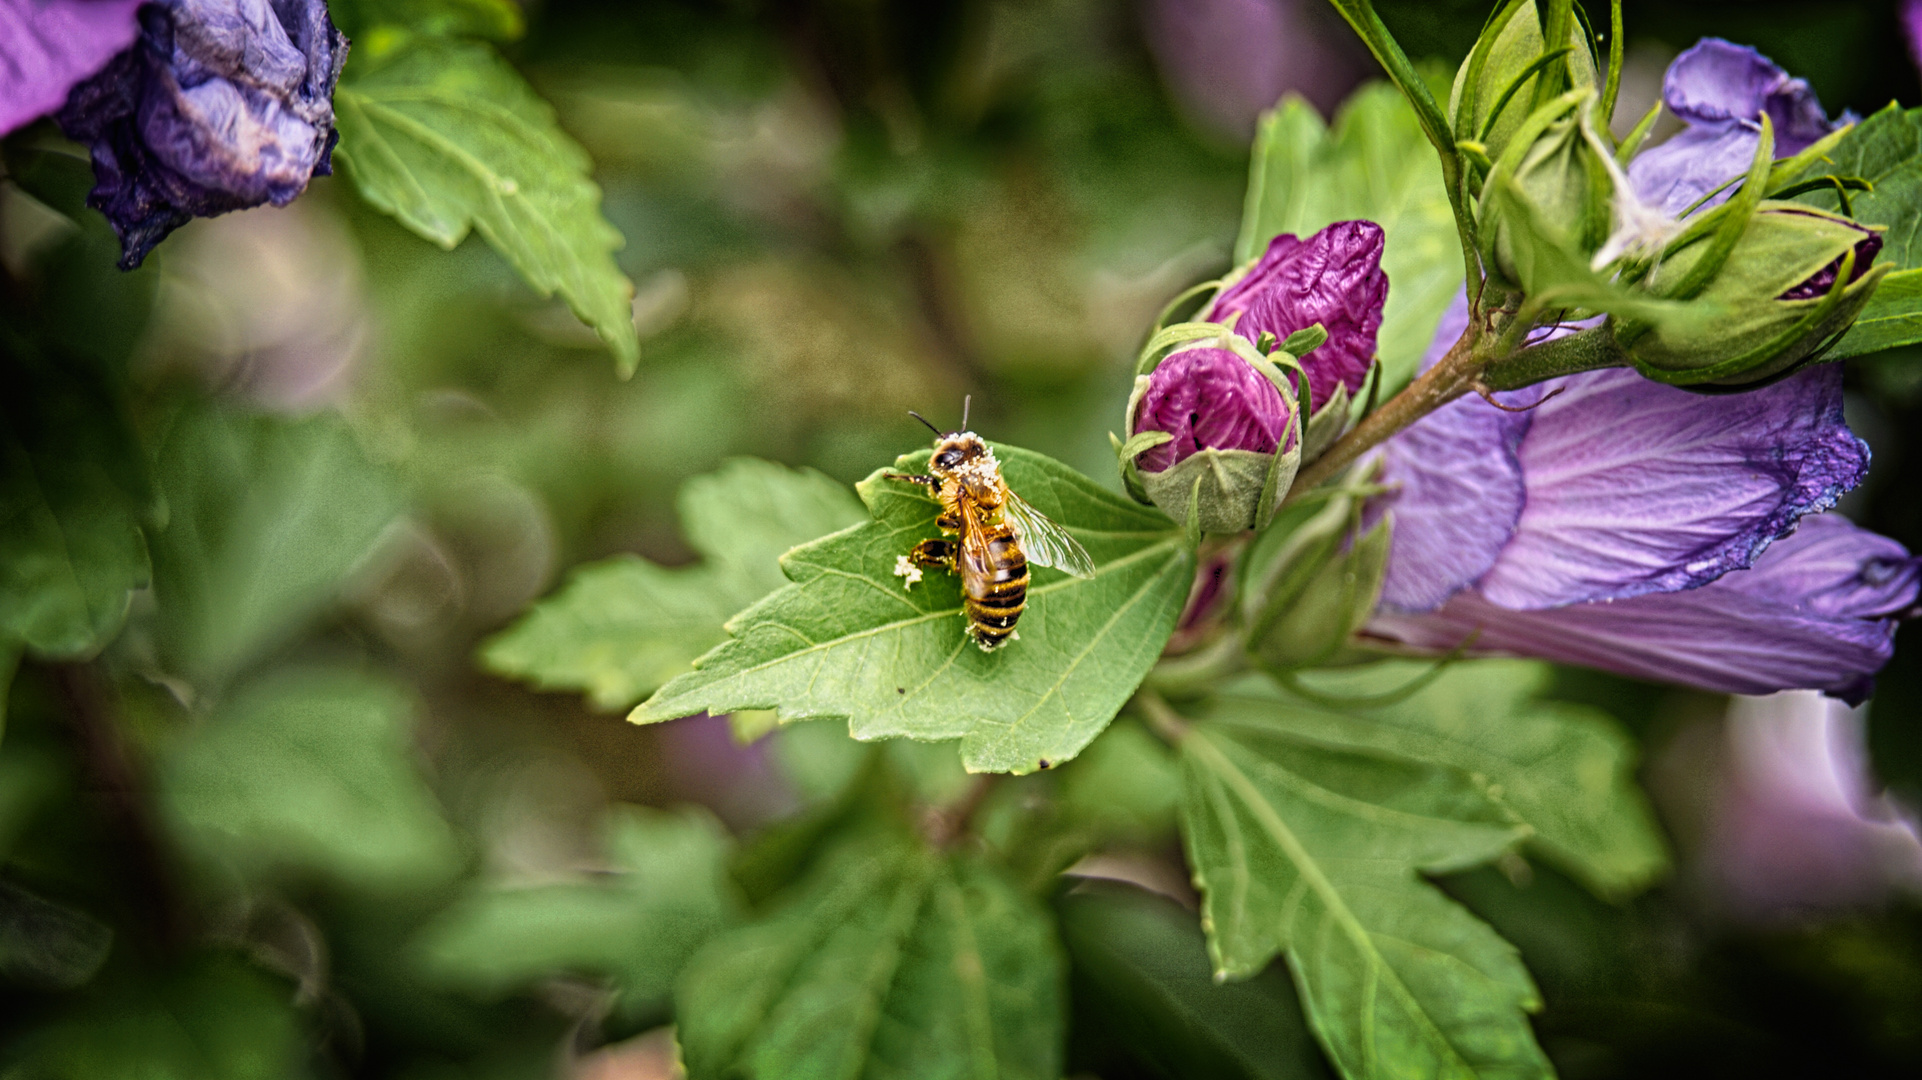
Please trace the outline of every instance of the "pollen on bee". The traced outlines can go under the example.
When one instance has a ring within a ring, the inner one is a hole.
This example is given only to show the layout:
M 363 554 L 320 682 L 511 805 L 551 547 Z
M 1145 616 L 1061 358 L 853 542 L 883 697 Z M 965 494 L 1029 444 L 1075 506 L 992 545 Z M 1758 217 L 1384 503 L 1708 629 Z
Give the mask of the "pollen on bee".
M 908 590 L 922 579 L 923 575 L 922 569 L 913 563 L 907 555 L 899 555 L 893 570 L 894 575 L 904 578 L 904 590 Z

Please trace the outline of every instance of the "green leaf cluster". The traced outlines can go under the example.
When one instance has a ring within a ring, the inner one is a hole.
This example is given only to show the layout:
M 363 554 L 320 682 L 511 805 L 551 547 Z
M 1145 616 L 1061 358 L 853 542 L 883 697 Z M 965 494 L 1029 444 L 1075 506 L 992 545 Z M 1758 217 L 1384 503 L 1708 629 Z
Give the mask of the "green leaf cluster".
M 1026 773 L 1068 761 L 1102 731 L 1159 655 L 1187 596 L 1195 560 L 1181 533 L 1159 512 L 1119 497 L 1053 460 L 1015 447 L 995 447 L 1008 485 L 1079 540 L 1096 563 L 1093 577 L 1082 579 L 1035 567 L 1017 640 L 991 654 L 977 649 L 965 632 L 958 581 L 938 571 L 910 588 L 896 572 L 897 562 L 920 540 L 937 536 L 938 505 L 920 487 L 887 478 L 887 473 L 924 471 L 928 452 L 904 456 L 857 486 L 874 519 L 789 552 L 781 564 L 791 583 L 729 621 L 730 639 L 637 708 L 631 717 L 640 724 L 739 709 L 778 709 L 782 720 L 844 717 L 857 740 L 902 737 L 931 741 L 958 740 L 968 770 Z
M 869 1078 L 1007 1077 L 1052 1080 L 1060 1073 L 1063 1022 L 1062 961 L 1050 921 L 1034 900 L 1015 889 L 994 867 L 968 855 L 937 850 L 900 830 L 877 824 L 841 834 L 801 881 L 777 899 L 765 917 L 715 938 L 690 961 L 676 994 L 682 1054 L 691 1080 L 750 1077 L 760 1080 L 822 1076 Z
M 283 670 L 242 688 L 187 736 L 170 746 L 159 765 L 157 783 L 162 811 L 176 832 L 209 863 L 263 880 L 315 879 L 373 894 L 418 890 L 447 880 L 460 868 L 461 854 L 436 800 L 410 759 L 413 705 L 405 691 L 385 680 L 347 670 Z
M 1541 1000 L 1512 947 L 1421 876 L 1465 869 L 1519 850 L 1534 851 L 1611 893 L 1640 887 L 1662 869 L 1662 854 L 1646 807 L 1631 781 L 1626 737 L 1594 711 L 1538 699 L 1547 669 L 1532 663 L 1499 661 L 1459 665 L 1420 685 L 1421 665 L 1393 662 L 1315 678 L 1312 686 L 1290 696 L 1254 681 L 1202 704 L 1179 736 L 1185 781 L 1180 823 L 1201 893 L 1215 972 L 1226 978 L 1252 977 L 1278 955 L 1287 959 L 1311 1026 L 1344 1075 L 1550 1075 L 1525 1017 Z
M 611 979 L 620 1009 L 628 1015 L 641 1015 L 665 1002 L 690 955 L 718 931 L 739 918 L 740 901 L 726 871 L 732 844 L 721 824 L 699 809 L 671 812 L 631 807 L 617 810 L 606 823 L 606 843 L 611 872 L 586 881 L 476 888 L 447 907 L 424 929 L 416 945 L 423 967 L 439 982 L 490 996 L 528 987 L 559 972 L 577 972 Z
M 182 411 L 169 430 L 154 464 L 156 482 L 167 509 L 167 526 L 156 535 L 154 584 L 164 655 L 173 670 L 199 685 L 218 686 L 256 658 L 281 645 L 335 597 L 343 580 L 373 553 L 381 536 L 404 510 L 404 494 L 392 470 L 369 459 L 351 430 L 340 419 L 323 415 L 295 421 L 198 406 Z
M 722 626 L 730 616 L 783 585 L 778 560 L 791 548 L 854 524 L 865 515 L 847 488 L 812 470 L 795 470 L 753 459 L 737 459 L 714 473 L 692 479 L 681 489 L 678 506 L 687 542 L 703 559 L 695 566 L 669 568 L 632 555 L 579 567 L 564 586 L 487 644 L 481 658 L 497 674 L 523 679 L 543 689 L 582 691 L 601 709 L 630 708 L 727 637 Z

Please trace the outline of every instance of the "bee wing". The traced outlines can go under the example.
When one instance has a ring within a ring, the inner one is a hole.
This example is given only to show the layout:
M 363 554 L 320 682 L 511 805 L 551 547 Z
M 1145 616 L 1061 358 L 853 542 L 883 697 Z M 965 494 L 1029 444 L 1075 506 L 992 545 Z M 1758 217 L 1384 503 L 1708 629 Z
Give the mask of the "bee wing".
M 979 520 L 977 506 L 963 494 L 960 510 L 960 541 L 956 569 L 962 580 L 964 594 L 970 581 L 980 581 L 993 576 L 993 566 L 987 538 Z
M 1075 577 L 1090 578 L 1095 574 L 1093 560 L 1080 543 L 1061 527 L 1009 489 L 1003 508 L 1004 518 L 1013 526 L 1028 561 L 1032 564 L 1057 568 Z

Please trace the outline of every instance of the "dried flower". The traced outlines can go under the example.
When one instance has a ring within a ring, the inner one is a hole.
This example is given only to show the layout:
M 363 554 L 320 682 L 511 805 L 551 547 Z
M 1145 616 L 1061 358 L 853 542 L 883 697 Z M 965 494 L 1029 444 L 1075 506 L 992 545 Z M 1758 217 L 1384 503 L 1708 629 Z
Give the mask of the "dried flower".
M 122 268 L 135 267 L 163 237 L 190 219 L 268 203 L 283 206 L 302 192 L 313 175 L 328 175 L 334 136 L 331 96 L 347 54 L 347 42 L 330 20 L 323 0 L 162 0 L 141 9 L 141 38 L 98 74 L 75 88 L 57 118 L 69 135 L 92 148 L 97 184 L 88 202 L 105 213 L 122 239 Z

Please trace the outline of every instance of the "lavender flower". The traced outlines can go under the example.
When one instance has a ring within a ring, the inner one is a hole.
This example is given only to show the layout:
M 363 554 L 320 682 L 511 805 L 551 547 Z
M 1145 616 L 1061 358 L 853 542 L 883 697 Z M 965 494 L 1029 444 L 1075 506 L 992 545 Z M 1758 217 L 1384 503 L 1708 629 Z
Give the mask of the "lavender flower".
M 5 134 L 59 107 L 75 84 L 92 75 L 134 40 L 139 28 L 134 15 L 142 0 L 0 0 L 0 136 Z
M 1820 513 L 1866 473 L 1868 452 L 1841 420 L 1841 370 L 1825 365 L 1742 395 L 1700 397 L 1614 369 L 1568 377 L 1553 397 L 1537 386 L 1514 396 L 1510 404 L 1536 406 L 1513 414 L 1468 397 L 1431 414 L 1384 446 L 1380 479 L 1396 489 L 1373 506 L 1396 522 L 1381 608 L 1367 632 L 1423 648 L 1451 650 L 1477 631 L 1476 649 L 1525 655 L 1720 691 L 1762 693 L 1785 688 L 1814 688 L 1859 701 L 1890 654 L 1894 620 L 1916 604 L 1922 571 L 1899 544 Z M 1453 341 L 1466 320 L 1465 306 L 1443 320 L 1439 342 Z
M 1200 318 L 1205 321 L 1224 322 L 1237 312 L 1236 332 L 1254 342 L 1265 331 L 1280 341 L 1319 322 L 1330 337 L 1301 360 L 1309 378 L 1311 401 L 1303 406 L 1310 414 L 1330 401 L 1339 385 L 1352 395 L 1359 389 L 1376 354 L 1378 334 L 1389 283 L 1380 265 L 1384 246 L 1384 231 L 1372 221 L 1345 221 L 1329 225 L 1304 241 L 1289 233 L 1276 237 L 1261 258 L 1217 296 Z
M 1133 431 L 1167 431 L 1174 440 L 1141 453 L 1136 462 L 1144 472 L 1161 473 L 1205 449 L 1241 450 L 1271 455 L 1289 427 L 1290 410 L 1276 386 L 1238 354 L 1225 348 L 1202 347 L 1172 353 L 1155 369 L 1133 412 Z
M 105 213 L 122 239 L 122 268 L 135 267 L 162 238 L 189 219 L 267 203 L 283 206 L 301 193 L 312 176 L 330 174 L 330 152 L 335 140 L 331 97 L 346 56 L 347 42 L 330 21 L 322 0 L 161 0 L 140 10 L 141 38 L 96 76 L 75 88 L 57 118 L 70 136 L 92 147 L 97 184 L 88 202 Z
M 1723 183 L 1744 173 L 1755 156 L 1761 117 L 1766 114 L 1772 122 L 1777 156 L 1792 156 L 1834 130 L 1840 123 L 1829 121 L 1806 81 L 1792 77 L 1756 50 L 1715 38 L 1705 38 L 1676 58 L 1665 75 L 1663 96 L 1668 109 L 1687 124 L 1684 130 L 1663 143 L 1638 154 L 1629 165 L 1628 175 L 1642 197 L 1673 217 Z

